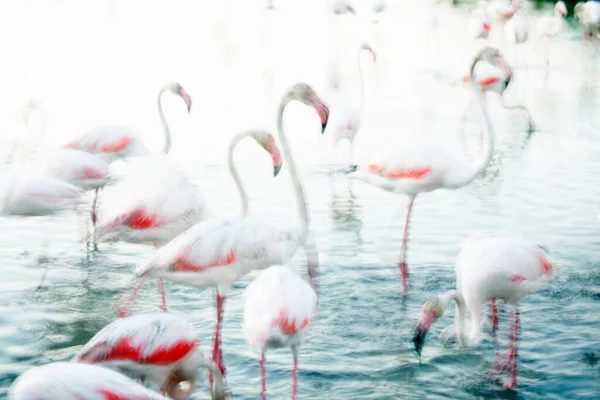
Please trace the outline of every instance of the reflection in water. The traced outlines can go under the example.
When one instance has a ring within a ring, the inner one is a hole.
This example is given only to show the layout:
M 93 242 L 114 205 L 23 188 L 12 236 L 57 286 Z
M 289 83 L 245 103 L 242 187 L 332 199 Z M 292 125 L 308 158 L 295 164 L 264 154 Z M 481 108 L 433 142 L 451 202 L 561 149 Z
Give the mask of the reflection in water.
M 350 232 L 354 234 L 352 242 L 350 246 L 343 246 L 351 250 L 351 254 L 347 254 L 354 256 L 360 253 L 363 244 L 363 240 L 361 232 L 363 227 L 362 216 L 361 218 L 362 207 L 352 193 L 349 186 L 345 193 L 339 193 L 334 190 L 332 192 L 330 206 L 330 213 L 334 231 L 343 232 Z

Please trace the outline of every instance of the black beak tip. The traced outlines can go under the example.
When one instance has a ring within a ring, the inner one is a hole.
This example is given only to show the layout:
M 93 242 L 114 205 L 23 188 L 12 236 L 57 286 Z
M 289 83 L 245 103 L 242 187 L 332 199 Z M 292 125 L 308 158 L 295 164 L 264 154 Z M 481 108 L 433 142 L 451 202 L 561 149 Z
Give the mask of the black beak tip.
M 413 342 L 415 347 L 415 350 L 420 359 L 421 356 L 423 347 L 425 340 L 426 332 L 418 330 L 417 330 L 413 338 Z
M 279 166 L 275 166 L 274 169 L 274 177 L 277 177 L 281 169 L 281 165 Z
M 358 168 L 358 165 L 353 164 L 355 165 L 350 165 L 345 172 L 347 174 L 349 173 L 356 172 Z
M 321 125 L 321 131 L 323 135 L 326 129 L 327 124 L 325 123 Z

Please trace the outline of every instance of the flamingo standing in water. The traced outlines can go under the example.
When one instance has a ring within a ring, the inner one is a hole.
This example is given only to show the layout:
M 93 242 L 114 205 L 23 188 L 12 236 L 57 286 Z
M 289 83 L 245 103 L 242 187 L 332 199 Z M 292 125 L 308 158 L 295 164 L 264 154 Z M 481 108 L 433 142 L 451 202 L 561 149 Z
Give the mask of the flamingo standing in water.
M 102 211 L 102 221 L 95 235 L 101 240 L 121 240 L 134 243 L 151 243 L 158 249 L 197 223 L 208 218 L 207 208 L 196 186 L 174 161 L 162 156 L 130 159 L 125 179 L 120 181 L 107 193 Z M 269 153 L 273 161 L 274 175 L 277 176 L 282 164 L 280 152 L 272 135 L 263 131 L 244 131 L 234 137 L 229 147 L 228 162 L 230 172 L 238 188 L 241 198 L 243 215 L 247 215 L 248 201 L 233 160 L 234 151 L 238 143 L 246 137 L 251 137 Z M 158 279 L 162 310 L 166 310 L 166 301 L 162 279 Z M 139 284 L 134 292 L 140 289 Z
M 485 9 L 485 13 L 487 20 L 499 23 L 502 28 L 500 31 L 502 32 L 505 24 L 513 17 L 517 10 L 519 5 L 519 0 L 512 0 L 509 5 L 506 0 L 492 0 Z
M 341 140 L 346 139 L 349 141 L 349 150 L 348 163 L 352 164 L 354 140 L 360 128 L 363 118 L 365 110 L 365 86 L 361 56 L 364 51 L 368 51 L 375 62 L 376 58 L 376 54 L 369 44 L 363 42 L 359 48 L 357 56 L 360 90 L 360 97 L 359 104 L 354 104 L 348 101 L 348 96 L 341 97 L 339 105 L 331 108 L 331 115 L 325 135 L 332 135 L 334 144 L 331 155 L 333 157 L 336 144 Z
M 550 39 L 557 36 L 562 31 L 564 23 L 564 18 L 567 14 L 567 9 L 565 4 L 563 1 L 559 1 L 555 4 L 553 16 L 544 16 L 539 19 L 536 24 L 536 30 L 541 39 L 545 40 L 545 54 L 546 64 L 549 65 L 550 45 Z
M 163 247 L 149 260 L 138 267 L 135 273 L 140 277 L 156 277 L 193 286 L 216 286 L 216 299 L 217 319 L 214 342 L 213 359 L 219 366 L 225 376 L 225 370 L 220 343 L 220 333 L 225 296 L 233 283 L 252 270 L 266 268 L 272 265 L 284 263 L 291 258 L 299 247 L 305 244 L 309 233 L 309 220 L 304 191 L 297 175 L 290 148 L 285 135 L 283 125 L 283 115 L 287 104 L 294 100 L 299 101 L 316 109 L 321 121 L 321 133 L 325 130 L 329 113 L 328 109 L 310 86 L 300 83 L 290 88 L 282 98 L 279 109 L 277 126 L 284 154 L 287 160 L 297 200 L 301 223 L 299 228 L 283 228 L 267 225 L 263 218 L 241 217 L 209 219 L 194 226 Z M 309 264 L 309 275 L 312 273 Z
M 199 367 L 208 368 L 216 379 L 213 388 L 213 400 L 224 398 L 224 384 L 220 370 L 211 362 L 206 362 L 199 351 L 199 342 L 194 326 L 184 317 L 164 312 L 162 313 L 142 314 L 116 320 L 97 333 L 77 354 L 71 361 L 76 362 L 100 365 L 133 377 L 141 377 L 142 381 L 161 389 L 165 395 L 178 399 L 187 399 L 195 389 L 195 383 Z M 182 388 L 181 382 L 188 382 L 188 390 Z
M 41 400 L 50 399 L 73 400 L 88 400 L 109 399 L 113 400 L 128 399 L 151 400 L 168 400 L 168 398 L 148 389 L 118 372 L 98 366 L 63 362 L 56 362 L 28 370 L 16 379 L 9 389 L 8 394 L 8 400 Z
M 504 93 L 513 78 L 513 70 L 504 57 L 495 49 L 488 48 L 483 50 L 483 61 L 478 64 L 475 68 L 473 76 L 483 92 L 483 96 L 485 97 L 486 92 L 497 92 L 501 97 L 501 103 L 503 107 L 508 110 L 519 110 L 525 113 L 528 121 L 528 126 L 527 131 L 530 133 L 535 130 L 535 125 L 530 112 L 524 105 L 507 105 L 504 100 Z M 460 124 L 462 133 L 465 120 L 472 103 L 470 102 L 462 114 Z M 469 82 L 471 78 L 468 74 L 462 79 L 466 82 Z M 496 53 L 500 54 L 497 57 Z
M 597 41 L 596 40 L 598 34 L 600 23 L 600 1 L 588 1 L 584 2 L 580 2 L 575 5 L 574 12 L 577 19 L 584 26 L 584 38 L 588 39 L 596 45 Z
M 455 326 L 457 341 L 461 347 L 475 347 L 479 345 L 482 333 L 481 314 L 482 308 L 488 300 L 502 299 L 515 307 L 513 329 L 511 336 L 511 346 L 506 360 L 497 359 L 489 377 L 494 378 L 508 367 L 509 375 L 504 387 L 514 391 L 517 383 L 516 371 L 518 340 L 520 325 L 519 304 L 526 294 L 539 288 L 555 270 L 547 255 L 540 247 L 518 235 L 503 233 L 492 233 L 473 236 L 463 242 L 456 263 L 456 279 L 457 289 L 446 292 L 435 299 L 427 301 L 424 305 L 413 339 L 416 351 L 420 357 L 426 336 L 432 324 L 441 317 L 452 301 L 456 302 Z M 470 330 L 466 333 L 465 320 L 467 308 L 472 315 Z
M 505 37 L 508 42 L 512 43 L 515 49 L 515 64 L 518 65 L 518 45 L 524 43 L 528 40 L 530 31 L 530 24 L 529 20 L 526 16 L 517 14 L 509 21 L 505 24 L 504 31 Z
M 100 155 L 109 162 L 133 156 L 147 156 L 153 154 L 135 132 L 128 126 L 116 126 L 102 126 L 89 130 L 79 137 L 67 144 L 65 147 Z M 190 96 L 179 83 L 171 82 L 160 89 L 158 96 L 158 111 L 161 123 L 164 129 L 165 141 L 162 152 L 166 154 L 170 151 L 171 145 L 171 135 L 169 127 L 166 121 L 162 107 L 162 98 L 164 94 L 169 92 L 181 97 L 187 105 L 188 113 L 191 109 L 192 101 Z M 94 200 L 92 204 L 92 222 L 95 228 L 97 219 L 96 211 L 96 207 L 98 195 L 98 190 L 96 188 Z
M 402 143 L 400 148 L 395 149 L 378 160 L 370 163 L 363 167 L 353 166 L 348 170 L 348 177 L 359 180 L 393 193 L 403 194 L 407 196 L 409 200 L 401 248 L 399 267 L 402 275 L 403 289 L 405 295 L 408 291 L 408 270 L 406 260 L 406 256 L 410 219 L 415 198 L 420 193 L 429 192 L 441 188 L 456 189 L 464 186 L 471 182 L 486 169 L 492 157 L 494 149 L 494 131 L 482 93 L 480 85 L 475 83 L 474 73 L 476 65 L 485 58 L 491 56 L 501 58 L 501 54 L 496 49 L 486 48 L 478 53 L 471 65 L 471 82 L 487 126 L 487 137 L 484 143 L 483 152 L 475 162 L 469 162 L 459 155 L 449 152 L 446 147 L 431 142 L 419 141 Z
M 305 339 L 308 328 L 314 317 L 317 307 L 317 294 L 313 287 L 303 280 L 289 267 L 279 265 L 270 267 L 262 272 L 245 290 L 244 297 L 243 332 L 250 345 L 261 349 L 260 369 L 261 373 L 261 399 L 266 400 L 265 354 L 268 348 L 290 347 L 294 357 L 293 371 L 292 400 L 296 399 L 297 392 L 298 358 L 298 351 Z

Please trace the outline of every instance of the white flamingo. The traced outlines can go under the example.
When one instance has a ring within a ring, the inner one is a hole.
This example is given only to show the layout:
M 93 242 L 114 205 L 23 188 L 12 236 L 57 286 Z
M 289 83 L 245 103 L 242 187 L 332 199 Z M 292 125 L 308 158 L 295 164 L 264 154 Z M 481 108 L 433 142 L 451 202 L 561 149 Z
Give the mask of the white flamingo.
M 261 372 L 261 399 L 266 400 L 265 354 L 268 348 L 290 347 L 293 353 L 294 361 L 293 370 L 292 399 L 296 400 L 297 388 L 298 362 L 298 352 L 306 337 L 306 333 L 315 314 L 317 307 L 317 295 L 314 289 L 287 266 L 278 265 L 267 268 L 253 281 L 244 290 L 243 333 L 250 345 L 261 350 L 260 368 Z
M 16 379 L 9 389 L 8 394 L 8 400 L 39 400 L 50 399 L 73 400 L 124 399 L 168 400 L 168 398 L 150 390 L 140 384 L 117 372 L 100 366 L 61 362 L 56 362 L 28 370 Z
M 515 49 L 515 63 L 518 67 L 518 45 L 526 42 L 529 38 L 530 31 L 531 25 L 528 17 L 518 13 L 509 21 L 505 25 L 504 29 L 505 39 L 510 43 L 512 43 Z
M 509 5 L 506 0 L 492 0 L 488 5 L 485 10 L 486 16 L 488 20 L 500 23 L 502 25 L 512 18 L 517 10 L 519 5 L 519 0 L 512 0 Z
M 585 2 L 580 2 L 575 5 L 574 13 L 579 22 L 584 26 L 584 38 L 589 39 L 596 44 L 596 40 L 600 24 L 600 1 L 587 1 Z
M 362 167 L 354 166 L 348 171 L 348 176 L 393 193 L 403 194 L 408 197 L 408 207 L 401 248 L 399 267 L 402 275 L 403 289 L 405 295 L 408 291 L 408 271 L 406 261 L 406 253 L 411 213 L 414 200 L 419 193 L 429 192 L 441 188 L 456 189 L 464 186 L 471 182 L 486 169 L 492 157 L 494 149 L 494 132 L 485 102 L 483 98 L 480 85 L 471 83 L 484 116 L 487 127 L 487 137 L 484 143 L 483 152 L 475 162 L 468 161 L 461 156 L 448 151 L 446 147 L 435 143 L 423 141 L 403 142 L 400 148 L 394 149 L 379 159 Z M 502 57 L 496 49 L 488 48 L 479 52 L 473 61 L 471 67 L 471 79 L 474 83 L 474 71 L 477 64 L 485 57 Z
M 178 236 L 194 225 L 208 218 L 207 208 L 196 186 L 177 164 L 166 157 L 158 156 L 140 158 L 130 165 L 125 178 L 109 191 L 106 197 L 103 221 L 96 234 L 100 240 L 120 240 L 136 243 L 151 243 L 158 249 Z M 271 155 L 275 177 L 279 173 L 282 163 L 280 152 L 272 135 L 267 132 L 250 130 L 239 133 L 231 141 L 228 153 L 228 167 L 240 194 L 242 206 L 242 215 L 247 215 L 248 200 L 233 159 L 235 149 L 240 141 L 250 136 Z M 159 287 L 162 309 L 166 311 L 166 302 L 163 281 L 159 278 Z M 135 294 L 141 288 L 139 284 L 134 291 Z
M 193 325 L 184 317 L 164 312 L 162 313 L 142 314 L 116 320 L 97 333 L 75 356 L 71 361 L 80 363 L 95 364 L 115 370 L 132 377 L 141 377 L 142 382 L 146 382 L 161 390 L 170 397 L 178 399 L 187 399 L 194 390 L 199 368 L 208 368 L 214 378 L 213 399 L 220 399 L 224 397 L 224 384 L 221 373 L 215 364 L 205 361 L 200 352 L 198 335 Z M 181 382 L 188 382 L 188 390 L 182 388 Z
M 331 114 L 325 134 L 333 137 L 333 147 L 330 162 L 331 166 L 335 148 L 338 142 L 346 138 L 349 142 L 349 149 L 348 164 L 352 164 L 354 140 L 361 126 L 365 110 L 365 90 L 364 73 L 362 63 L 362 57 L 363 52 L 368 51 L 375 62 L 376 58 L 376 54 L 369 44 L 363 42 L 359 48 L 357 56 L 357 65 L 359 77 L 360 91 L 360 97 L 358 104 L 349 100 L 349 95 L 341 96 L 335 106 L 331 108 Z
M 152 153 L 135 132 L 130 127 L 117 125 L 113 126 L 110 125 L 97 127 L 87 131 L 81 136 L 70 142 L 65 147 L 100 155 L 109 162 L 134 156 L 150 156 Z M 172 142 L 170 130 L 165 118 L 162 106 L 162 98 L 165 93 L 172 93 L 182 98 L 186 104 L 188 112 L 191 110 L 192 101 L 190 96 L 179 83 L 174 82 L 170 82 L 159 90 L 157 103 L 160 121 L 164 129 L 165 141 L 162 152 L 166 154 L 170 151 Z M 96 207 L 98 195 L 98 189 L 96 189 L 94 200 L 92 204 L 92 221 L 95 228 L 97 218 L 96 211 Z
M 550 39 L 555 37 L 562 31 L 564 23 L 564 18 L 567 14 L 567 9 L 565 3 L 562 1 L 558 1 L 555 5 L 553 15 L 551 16 L 543 16 L 536 22 L 536 30 L 540 38 L 544 40 L 546 65 L 549 65 L 550 45 Z
M 272 265 L 284 263 L 292 257 L 298 248 L 306 242 L 309 231 L 309 222 L 307 206 L 303 189 L 298 177 L 283 127 L 283 115 L 287 104 L 294 100 L 299 101 L 316 109 L 321 119 L 321 132 L 325 129 L 329 111 L 310 86 L 300 83 L 290 88 L 282 98 L 279 109 L 277 126 L 284 154 L 287 160 L 297 200 L 301 223 L 299 228 L 283 228 L 267 225 L 263 218 L 245 216 L 229 218 L 216 218 L 207 220 L 196 225 L 163 247 L 148 261 L 137 267 L 136 274 L 140 277 L 154 277 L 193 286 L 216 286 L 216 298 L 217 318 L 213 354 L 213 359 L 225 375 L 225 368 L 220 347 L 220 330 L 225 296 L 232 284 L 238 279 L 253 270 L 266 268 Z
M 329 70 L 329 80 L 332 88 L 337 89 L 341 84 L 341 69 L 340 65 L 342 56 L 345 56 L 348 48 L 348 43 L 354 44 L 358 21 L 358 17 L 354 8 L 347 0 L 334 0 L 332 6 L 332 11 L 331 20 L 329 25 L 330 29 Z
M 484 0 L 479 0 L 477 8 L 474 13 L 474 17 L 469 21 L 468 27 L 468 31 L 470 36 L 475 39 L 487 39 L 491 30 L 491 26 L 485 12 L 488 3 Z
M 424 305 L 413 339 L 416 350 L 420 357 L 426 334 L 433 323 L 442 316 L 449 305 L 454 301 L 456 305 L 455 322 L 454 327 L 458 343 L 462 347 L 477 347 L 482 339 L 482 329 L 481 312 L 487 301 L 501 299 L 515 306 L 514 320 L 510 351 L 506 360 L 497 359 L 489 377 L 494 378 L 508 367 L 509 375 L 504 387 L 514 390 L 517 382 L 516 373 L 518 334 L 520 326 L 519 304 L 526 294 L 541 287 L 554 272 L 556 268 L 550 261 L 548 255 L 537 245 L 518 235 L 503 233 L 489 233 L 470 237 L 462 243 L 460 252 L 456 261 L 456 289 L 446 292 L 435 299 L 427 301 Z M 465 321 L 467 310 L 471 313 L 470 330 L 465 325 Z

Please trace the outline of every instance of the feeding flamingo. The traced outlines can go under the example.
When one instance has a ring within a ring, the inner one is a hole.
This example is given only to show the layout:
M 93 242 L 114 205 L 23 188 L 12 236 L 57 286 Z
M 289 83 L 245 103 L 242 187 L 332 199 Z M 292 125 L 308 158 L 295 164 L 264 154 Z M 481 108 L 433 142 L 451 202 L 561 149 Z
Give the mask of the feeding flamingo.
M 512 80 L 513 76 L 513 70 L 506 60 L 497 49 L 491 48 L 482 49 L 482 61 L 475 68 L 473 75 L 481 89 L 485 99 L 485 93 L 489 91 L 498 93 L 501 97 L 501 103 L 503 107 L 508 110 L 519 110 L 525 113 L 528 121 L 528 133 L 535 131 L 535 125 L 530 112 L 524 105 L 507 105 L 504 100 L 504 92 Z M 472 103 L 471 101 L 461 116 L 460 129 L 462 133 L 462 127 Z M 466 75 L 463 80 L 468 83 L 472 77 Z
M 550 43 L 550 39 L 558 35 L 562 31 L 564 23 L 564 18 L 567 14 L 567 9 L 565 4 L 563 1 L 559 1 L 555 4 L 553 16 L 544 16 L 539 19 L 536 24 L 536 31 L 541 38 L 545 40 L 545 54 L 546 64 L 549 65 Z
M 394 149 L 379 159 L 362 167 L 354 166 L 348 171 L 348 178 L 357 179 L 390 192 L 406 195 L 409 199 L 401 249 L 399 267 L 401 271 L 404 295 L 408 292 L 408 270 L 406 260 L 406 256 L 410 219 L 415 198 L 420 193 L 429 192 L 441 188 L 456 189 L 464 186 L 471 182 L 486 169 L 492 157 L 494 149 L 494 132 L 485 102 L 479 85 L 471 83 L 484 116 L 487 127 L 487 137 L 484 143 L 483 152 L 475 162 L 466 161 L 462 156 L 449 152 L 447 148 L 438 144 L 421 140 L 417 140 L 413 142 L 403 142 L 400 148 Z M 487 48 L 479 52 L 471 64 L 471 82 L 475 82 L 474 71 L 477 64 L 491 52 L 496 57 L 502 57 L 496 49 Z
M 272 265 L 284 263 L 293 256 L 299 246 L 305 244 L 309 233 L 309 222 L 307 206 L 303 189 L 301 185 L 283 127 L 283 114 L 289 102 L 296 100 L 315 108 L 321 120 L 321 133 L 325 130 L 329 111 L 310 86 L 300 83 L 290 88 L 283 97 L 279 107 L 277 127 L 284 153 L 288 163 L 296 198 L 301 221 L 300 228 L 283 228 L 267 225 L 263 218 L 245 216 L 229 218 L 216 218 L 207 220 L 196 225 L 163 247 L 148 261 L 137 267 L 136 274 L 140 277 L 156 277 L 193 286 L 216 286 L 216 298 L 217 318 L 213 354 L 213 360 L 217 363 L 224 375 L 225 371 L 220 344 L 220 330 L 224 303 L 226 294 L 233 283 L 252 270 L 266 268 Z
M 314 317 L 317 306 L 317 295 L 314 289 L 287 266 L 277 265 L 266 269 L 245 289 L 244 298 L 243 332 L 250 345 L 261 349 L 260 369 L 261 373 L 261 399 L 266 400 L 265 354 L 268 348 L 290 347 L 294 357 L 293 371 L 292 400 L 296 399 L 297 390 L 298 358 L 299 349 L 305 339 L 307 329 Z
M 65 362 L 56 362 L 28 370 L 16 379 L 9 389 L 8 400 L 41 400 L 50 399 L 73 400 L 97 400 L 101 399 L 122 400 L 128 399 L 145 400 L 168 400 L 168 398 L 156 393 L 123 375 L 115 371 L 95 365 L 78 364 Z
M 89 130 L 79 137 L 67 144 L 65 147 L 100 155 L 109 162 L 134 156 L 150 156 L 152 153 L 142 141 L 138 135 L 129 127 L 116 125 L 117 126 L 102 126 Z M 170 151 L 171 145 L 171 134 L 162 107 L 162 98 L 164 94 L 169 92 L 181 97 L 187 105 L 188 113 L 191 109 L 192 101 L 190 96 L 179 83 L 174 82 L 170 82 L 159 90 L 157 103 L 159 116 L 164 131 L 165 141 L 162 152 L 166 154 Z M 94 200 L 92 204 L 92 222 L 95 228 L 97 219 L 96 211 L 96 207 L 98 195 L 98 189 L 96 189 Z
M 204 202 L 200 195 L 196 186 L 175 162 L 164 156 L 140 158 L 130 166 L 126 179 L 118 183 L 106 196 L 106 211 L 103 223 L 98 230 L 97 235 L 101 240 L 122 240 L 135 243 L 151 243 L 158 249 L 199 222 L 207 219 L 208 215 Z M 275 177 L 279 173 L 282 163 L 280 152 L 272 135 L 263 131 L 245 131 L 235 135 L 230 144 L 228 154 L 228 167 L 240 194 L 242 205 L 242 215 L 247 215 L 248 201 L 233 160 L 234 151 L 240 141 L 250 136 L 271 155 Z M 158 279 L 162 309 L 166 311 L 166 303 L 162 279 Z M 141 286 L 139 285 L 133 290 L 137 292 Z
M 126 375 L 137 377 L 161 390 L 170 397 L 177 399 L 187 399 L 195 389 L 195 383 L 199 368 L 208 368 L 216 379 L 213 388 L 213 400 L 224 398 L 224 384 L 220 370 L 211 362 L 205 362 L 199 349 L 199 340 L 193 325 L 184 317 L 164 312 L 162 313 L 142 314 L 116 320 L 97 333 L 77 354 L 71 361 L 98 365 L 116 370 Z M 187 383 L 188 389 L 183 388 L 182 382 Z
M 376 54 L 369 44 L 363 42 L 359 48 L 357 56 L 360 90 L 360 98 L 358 104 L 349 101 L 348 96 L 340 96 L 340 99 L 336 106 L 332 107 L 327 129 L 325 135 L 332 135 L 334 144 L 330 158 L 333 158 L 335 146 L 340 140 L 347 139 L 349 142 L 349 150 L 348 163 L 352 165 L 353 147 L 355 138 L 360 128 L 365 110 L 365 86 L 361 56 L 364 51 L 368 51 L 375 62 L 376 58 Z
M 441 317 L 452 301 L 456 302 L 455 325 L 456 338 L 461 347 L 477 347 L 482 339 L 481 311 L 487 301 L 501 299 L 515 306 L 513 329 L 511 336 L 511 346 L 506 360 L 497 359 L 489 377 L 494 378 L 508 367 L 510 372 L 504 388 L 515 390 L 517 382 L 516 370 L 517 364 L 518 332 L 520 328 L 519 304 L 525 295 L 539 288 L 555 270 L 547 255 L 539 246 L 520 236 L 506 233 L 489 233 L 472 236 L 463 242 L 456 263 L 456 283 L 457 289 L 446 292 L 437 298 L 425 302 L 413 339 L 417 353 L 420 357 L 426 335 L 435 321 Z M 465 323 L 467 309 L 471 314 L 471 326 L 468 332 Z

